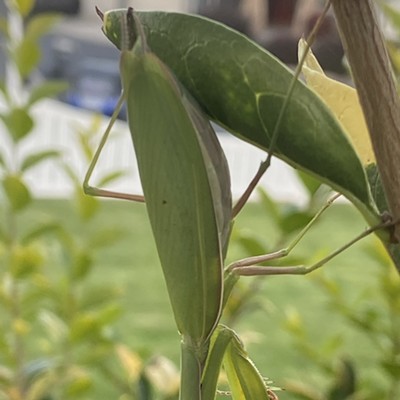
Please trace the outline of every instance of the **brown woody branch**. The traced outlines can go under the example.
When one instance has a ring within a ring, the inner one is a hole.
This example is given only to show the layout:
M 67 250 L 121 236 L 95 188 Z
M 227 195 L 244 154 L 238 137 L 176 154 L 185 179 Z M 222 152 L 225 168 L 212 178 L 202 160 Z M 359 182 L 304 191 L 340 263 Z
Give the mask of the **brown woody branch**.
M 400 243 L 400 100 L 395 83 L 383 36 L 377 21 L 372 0 L 331 0 L 336 17 L 346 55 L 348 59 L 368 127 L 383 185 L 392 217 L 395 222 L 394 238 Z

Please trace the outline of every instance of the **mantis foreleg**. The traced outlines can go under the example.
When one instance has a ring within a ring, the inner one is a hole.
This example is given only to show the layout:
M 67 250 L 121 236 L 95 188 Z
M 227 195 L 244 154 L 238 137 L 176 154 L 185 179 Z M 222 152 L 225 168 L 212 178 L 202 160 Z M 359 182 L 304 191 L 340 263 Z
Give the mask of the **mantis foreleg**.
M 138 202 L 145 202 L 144 196 L 119 192 L 112 191 L 98 188 L 94 187 L 89 184 L 90 177 L 92 176 L 94 169 L 98 161 L 100 155 L 108 138 L 112 128 L 117 118 L 126 99 L 126 95 L 123 89 L 122 91 L 116 107 L 112 115 L 108 125 L 101 139 L 98 147 L 90 164 L 87 172 L 85 176 L 83 184 L 83 188 L 84 192 L 88 195 L 100 197 L 120 199 L 128 200 Z M 102 16 L 102 13 L 96 8 L 97 13 Z

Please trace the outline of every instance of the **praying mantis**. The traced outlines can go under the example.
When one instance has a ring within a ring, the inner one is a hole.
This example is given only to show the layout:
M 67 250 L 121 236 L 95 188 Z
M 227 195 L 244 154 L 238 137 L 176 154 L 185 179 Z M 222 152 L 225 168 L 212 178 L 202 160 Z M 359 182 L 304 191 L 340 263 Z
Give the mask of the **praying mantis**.
M 219 323 L 227 298 L 239 275 L 305 274 L 320 267 L 330 259 L 370 233 L 377 231 L 383 240 L 389 241 L 391 218 L 382 219 L 375 204 L 363 166 L 337 120 L 323 102 L 279 61 L 242 35 L 220 24 L 200 17 L 182 14 L 158 12 L 135 12 L 130 8 L 97 13 L 102 17 L 104 34 L 121 50 L 120 68 L 123 92 L 84 181 L 84 189 L 87 194 L 145 202 L 177 326 L 181 336 L 181 400 L 210 400 L 215 398 L 219 371 L 222 363 L 227 373 L 232 397 L 236 399 L 274 399 L 276 395 L 267 388 L 260 374 L 252 363 L 235 333 Z M 345 196 L 357 206 L 372 227 L 314 266 L 261 267 L 256 264 L 284 256 L 295 246 L 308 229 L 308 224 L 289 249 L 266 255 L 252 257 L 224 266 L 233 219 L 240 212 L 260 177 L 268 168 L 272 154 L 320 179 Z M 127 102 L 128 122 L 137 158 L 144 196 L 109 191 L 92 187 L 88 182 L 123 101 Z M 233 134 L 265 150 L 269 154 L 246 191 L 232 208 L 229 168 L 210 121 L 217 122 Z

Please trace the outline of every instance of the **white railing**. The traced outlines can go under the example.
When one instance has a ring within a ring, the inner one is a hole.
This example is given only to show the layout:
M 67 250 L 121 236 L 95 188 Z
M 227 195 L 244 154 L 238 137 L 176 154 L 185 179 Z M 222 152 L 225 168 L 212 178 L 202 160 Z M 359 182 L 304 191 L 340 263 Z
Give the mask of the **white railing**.
M 21 153 L 25 154 L 40 150 L 57 149 L 63 154 L 63 161 L 72 167 L 82 179 L 87 168 L 87 163 L 80 151 L 80 147 L 77 141 L 77 129 L 91 126 L 94 117 L 92 113 L 74 108 L 55 101 L 47 100 L 42 102 L 35 108 L 36 125 L 33 133 L 21 142 Z M 98 164 L 94 178 L 105 173 L 121 169 L 125 170 L 127 174 L 113 185 L 112 189 L 128 192 L 138 193 L 141 189 L 135 161 L 135 157 L 127 124 L 119 121 L 114 126 L 110 139 Z M 219 137 L 227 158 L 230 168 L 232 180 L 232 189 L 234 197 L 238 197 L 246 187 L 265 155 L 262 151 L 226 133 L 221 133 Z M 26 177 L 33 194 L 37 197 L 61 198 L 71 196 L 73 185 L 61 167 L 53 160 L 48 160 L 28 172 Z M 305 192 L 292 169 L 279 160 L 274 159 L 271 167 L 261 181 L 261 186 L 269 192 L 275 199 L 303 204 L 307 199 Z M 2 151 L 11 157 L 9 144 L 7 141 L 3 126 L 0 126 L 0 136 Z M 107 118 L 103 119 L 103 129 L 107 123 Z

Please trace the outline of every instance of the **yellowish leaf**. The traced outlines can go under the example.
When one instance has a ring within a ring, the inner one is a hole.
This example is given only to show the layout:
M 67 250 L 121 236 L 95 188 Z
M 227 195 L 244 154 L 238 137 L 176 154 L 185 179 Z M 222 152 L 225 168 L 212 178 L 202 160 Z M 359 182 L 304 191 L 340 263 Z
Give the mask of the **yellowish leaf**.
M 311 50 L 307 54 L 302 70 L 308 86 L 314 90 L 319 95 L 341 124 L 353 145 L 363 165 L 367 165 L 375 162 L 375 157 L 369 135 L 368 130 L 356 90 L 349 86 L 326 76 Z M 306 43 L 304 39 L 300 39 L 298 49 L 300 58 L 306 48 Z
M 120 344 L 116 346 L 116 352 L 120 362 L 126 372 L 128 376 L 130 381 L 136 382 L 139 378 L 143 367 L 141 358 L 135 353 L 130 350 L 127 346 Z

